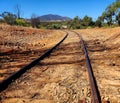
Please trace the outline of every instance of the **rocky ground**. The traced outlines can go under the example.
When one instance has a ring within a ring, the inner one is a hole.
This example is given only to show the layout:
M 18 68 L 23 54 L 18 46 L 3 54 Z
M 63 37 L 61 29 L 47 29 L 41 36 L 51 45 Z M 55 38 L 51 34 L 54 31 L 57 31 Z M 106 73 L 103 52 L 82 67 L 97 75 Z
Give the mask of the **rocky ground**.
M 88 79 L 88 75 L 86 69 L 85 59 L 83 53 L 79 38 L 75 33 L 69 31 L 69 35 L 67 39 L 55 50 L 53 52 L 50 56 L 43 60 L 36 66 L 34 67 L 17 80 L 10 85 L 7 89 L 0 94 L 0 102 L 3 103 L 75 103 L 82 102 L 91 103 L 91 96 L 89 83 Z M 83 37 L 86 43 L 88 51 L 91 61 L 93 69 L 97 82 L 101 96 L 102 102 L 107 101 L 111 103 L 120 103 L 120 62 L 120 27 L 116 28 L 108 29 L 103 28 L 99 29 L 95 28 L 96 29 L 89 29 L 77 30 Z M 51 47 L 64 37 L 66 33 L 62 31 L 46 30 L 40 30 L 29 28 L 17 27 L 3 26 L 3 24 L 0 28 L 0 38 L 2 38 L 0 42 L 0 72 L 0 79 L 1 81 L 9 75 L 34 59 L 40 55 L 46 50 Z

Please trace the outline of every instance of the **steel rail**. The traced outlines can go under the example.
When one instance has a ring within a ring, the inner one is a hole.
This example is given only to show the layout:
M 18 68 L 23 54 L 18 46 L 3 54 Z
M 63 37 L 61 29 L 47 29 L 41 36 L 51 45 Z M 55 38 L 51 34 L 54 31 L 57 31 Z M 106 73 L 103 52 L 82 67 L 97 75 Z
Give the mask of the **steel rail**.
M 0 83 L 0 92 L 1 92 L 7 88 L 9 84 L 10 84 L 18 78 L 28 70 L 35 66 L 39 61 L 44 59 L 45 57 L 49 56 L 52 51 L 58 46 L 67 38 L 68 34 L 69 33 L 67 33 L 64 38 L 53 47 L 52 48 L 48 50 L 43 54 L 39 57 L 28 64 L 21 69 L 11 75 L 7 78 L 1 82 Z
M 92 101 L 94 103 L 101 103 L 101 99 L 97 84 L 93 73 L 92 67 L 88 54 L 87 49 L 85 43 L 85 42 L 80 34 L 76 32 L 73 32 L 77 34 L 80 39 L 82 44 L 82 48 L 83 48 L 86 61 L 87 68 L 89 79 L 90 87 L 91 87 Z
M 93 99 L 93 103 L 101 103 L 100 95 L 96 81 L 94 76 L 91 64 L 87 51 L 84 40 L 82 39 L 81 38 L 82 45 L 83 47 L 86 60 L 86 64 L 88 69 L 87 69 L 89 77 L 90 84 L 91 88 L 92 97 Z

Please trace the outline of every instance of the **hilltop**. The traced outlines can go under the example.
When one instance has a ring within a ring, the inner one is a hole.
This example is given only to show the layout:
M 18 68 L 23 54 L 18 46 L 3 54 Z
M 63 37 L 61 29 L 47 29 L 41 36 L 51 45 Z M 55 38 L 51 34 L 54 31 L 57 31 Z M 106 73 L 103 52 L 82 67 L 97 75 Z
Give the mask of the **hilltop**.
M 72 19 L 69 17 L 57 15 L 55 14 L 56 15 L 52 14 L 46 14 L 48 15 L 44 15 L 37 17 L 39 18 L 41 22 L 48 21 L 67 21 Z

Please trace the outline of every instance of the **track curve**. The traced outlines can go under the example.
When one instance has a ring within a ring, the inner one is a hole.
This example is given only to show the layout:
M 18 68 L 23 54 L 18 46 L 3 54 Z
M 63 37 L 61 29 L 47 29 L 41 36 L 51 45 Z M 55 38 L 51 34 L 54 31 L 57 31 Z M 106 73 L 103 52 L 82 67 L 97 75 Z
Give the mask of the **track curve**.
M 89 90 L 93 90 L 90 87 L 88 78 L 89 76 L 87 72 L 85 61 L 86 61 L 84 56 L 83 47 L 84 44 L 79 34 L 75 35 L 77 34 L 75 32 L 67 31 L 69 34 L 68 36 L 60 46 L 55 49 L 53 53 L 52 52 L 50 56 L 48 56 L 50 53 L 47 54 L 48 57 L 43 60 L 40 62 L 38 62 L 36 66 L 29 70 L 18 79 L 10 85 L 7 89 L 0 94 L 0 96 L 2 103 L 7 103 L 7 101 L 12 101 L 13 103 L 17 101 L 22 103 L 26 102 L 35 103 L 33 102 L 44 103 L 57 103 L 55 102 L 65 103 L 69 102 L 70 103 L 74 102 L 75 103 L 85 103 L 83 102 L 91 103 L 92 101 L 93 100 L 93 103 L 99 103 L 99 101 L 94 101 L 94 99 L 91 99 L 91 91 Z M 50 50 L 53 51 L 53 50 L 54 49 Z

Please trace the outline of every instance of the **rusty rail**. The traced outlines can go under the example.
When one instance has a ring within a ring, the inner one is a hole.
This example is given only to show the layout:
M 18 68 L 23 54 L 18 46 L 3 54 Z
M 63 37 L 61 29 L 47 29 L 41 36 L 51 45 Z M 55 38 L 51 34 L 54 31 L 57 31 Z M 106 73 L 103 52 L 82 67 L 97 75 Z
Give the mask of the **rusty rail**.
M 45 53 L 36 59 L 32 61 L 32 62 L 28 64 L 24 67 L 11 75 L 7 78 L 1 82 L 0 83 L 0 92 L 1 92 L 7 88 L 9 84 L 10 84 L 18 78 L 28 70 L 35 66 L 39 61 L 44 59 L 45 57 L 49 56 L 52 51 L 58 46 L 67 38 L 68 34 L 69 33 L 67 33 L 64 38 L 53 47 L 45 52 Z
M 82 45 L 83 47 L 86 60 L 86 64 L 88 69 L 87 69 L 89 77 L 90 84 L 91 88 L 92 97 L 93 99 L 93 103 L 102 103 L 100 102 L 101 98 L 100 100 L 100 95 L 97 85 L 95 78 L 93 73 L 92 68 L 89 57 L 87 51 L 84 41 L 81 39 Z
M 89 79 L 90 87 L 91 87 L 92 101 L 94 103 L 101 103 L 101 99 L 97 84 L 94 76 L 91 64 L 87 51 L 86 46 L 84 40 L 83 40 L 81 35 L 76 32 L 73 32 L 77 34 L 80 39 L 82 44 L 82 48 L 83 48 L 86 61 L 87 68 Z

